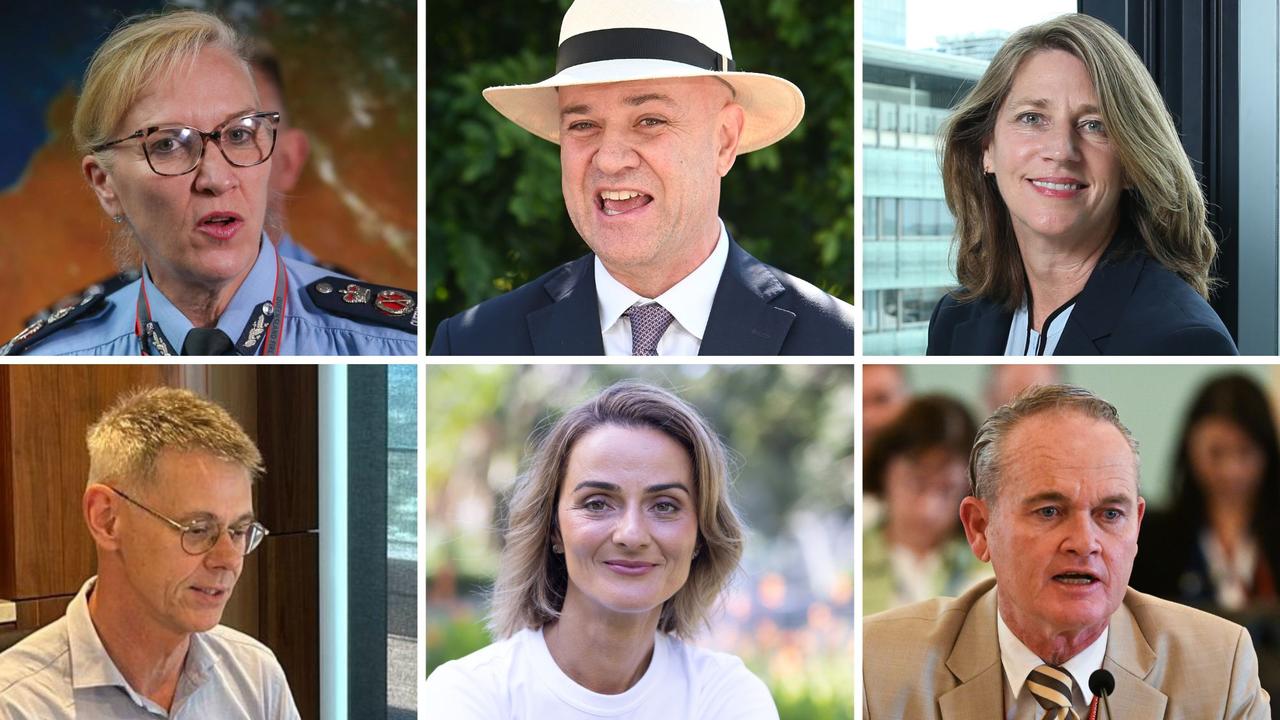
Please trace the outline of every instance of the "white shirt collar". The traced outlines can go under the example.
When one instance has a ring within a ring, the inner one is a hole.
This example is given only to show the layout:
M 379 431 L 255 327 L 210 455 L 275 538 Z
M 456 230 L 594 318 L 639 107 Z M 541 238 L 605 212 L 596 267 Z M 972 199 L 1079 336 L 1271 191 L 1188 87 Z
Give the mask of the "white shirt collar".
M 997 630 L 1002 663 L 1008 688 L 1012 690 L 1015 701 L 1021 695 L 1027 677 L 1031 671 L 1046 663 L 1015 636 L 997 611 Z M 1093 694 L 1088 687 L 1088 679 L 1093 672 L 1101 668 L 1104 660 L 1109 630 L 1109 625 L 1092 644 L 1061 665 L 1073 678 L 1086 707 L 1092 702 Z
M 1044 333 L 1037 332 L 1030 327 L 1031 321 L 1027 302 L 1025 301 L 1014 314 L 1010 326 L 1010 330 L 1006 343 L 1005 356 L 1051 356 L 1055 354 L 1056 347 L 1063 333 L 1068 320 L 1074 308 L 1075 300 L 1071 301 L 1049 317 L 1045 324 Z M 1043 333 L 1044 338 L 1043 353 L 1040 346 Z
M 714 250 L 696 269 L 657 298 L 644 298 L 625 286 L 610 275 L 597 255 L 594 259 L 594 272 L 601 332 L 606 332 L 618 322 L 626 310 L 636 303 L 657 302 L 670 312 L 681 327 L 700 341 L 704 335 L 715 294 L 727 260 L 728 238 L 724 223 L 719 220 L 720 234 Z

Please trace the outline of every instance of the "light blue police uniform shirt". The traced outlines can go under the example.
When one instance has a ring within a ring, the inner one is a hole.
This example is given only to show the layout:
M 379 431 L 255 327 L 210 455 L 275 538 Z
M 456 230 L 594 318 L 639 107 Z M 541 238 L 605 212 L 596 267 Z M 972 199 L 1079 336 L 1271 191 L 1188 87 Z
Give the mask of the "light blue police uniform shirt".
M 295 241 L 290 234 L 286 232 L 276 244 L 276 248 L 281 257 L 288 259 L 294 259 L 310 265 L 317 265 L 319 264 L 315 255 Z
M 334 272 L 292 260 L 286 256 L 284 261 L 288 282 L 280 350 L 281 355 L 416 355 L 417 335 L 396 328 L 363 323 L 328 313 L 316 307 L 306 292 L 307 285 L 324 277 L 335 276 Z M 142 343 L 135 333 L 139 284 L 144 282 L 152 319 L 158 323 L 174 354 L 180 353 L 187 334 L 194 326 L 153 284 L 145 268 L 140 278 L 106 297 L 100 306 L 24 350 L 25 355 L 140 355 Z M 216 324 L 234 343 L 238 340 L 259 304 L 272 299 L 276 277 L 276 249 L 264 234 L 257 261 Z
M 295 720 L 300 717 L 285 676 L 272 651 L 252 637 L 222 626 L 191 635 L 190 645 L 169 712 L 136 691 L 127 682 L 105 649 L 90 617 L 86 600 L 97 578 L 90 578 L 71 602 L 64 617 L 37 631 L 0 656 L 0 717 L 4 720 L 70 720 L 74 719 L 151 720 L 166 718 L 173 720 Z

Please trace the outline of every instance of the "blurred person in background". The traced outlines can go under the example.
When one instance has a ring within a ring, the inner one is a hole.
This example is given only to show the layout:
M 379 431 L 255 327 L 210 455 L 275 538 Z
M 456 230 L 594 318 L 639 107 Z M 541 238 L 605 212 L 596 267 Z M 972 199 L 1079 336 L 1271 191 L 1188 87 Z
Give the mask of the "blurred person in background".
M 993 412 L 1010 401 L 1027 388 L 1035 385 L 1039 386 L 1057 384 L 1062 381 L 1062 367 L 1057 365 L 1027 364 L 1002 364 L 989 366 L 985 389 L 985 396 L 988 412 Z
M 911 391 L 905 368 L 898 365 L 866 364 L 863 369 L 862 400 L 863 419 L 862 434 L 864 446 L 882 429 L 895 419 L 910 399 Z
M 121 23 L 97 50 L 86 71 L 72 130 L 82 157 L 82 171 L 103 210 L 119 228 L 113 248 L 121 267 L 141 266 L 140 278 L 112 292 L 94 292 L 28 327 L 0 348 L 0 354 L 97 355 L 275 355 L 416 354 L 417 301 L 412 292 L 357 283 L 283 256 L 267 238 L 271 161 L 276 145 L 280 112 L 262 105 L 240 38 L 225 22 L 208 13 L 182 10 L 132 18 Z
M 1277 600 L 1277 581 L 1280 577 L 1280 451 L 1273 411 L 1264 389 L 1246 375 L 1232 373 L 1215 378 L 1203 386 L 1192 403 L 1182 426 L 1171 489 L 1173 499 L 1169 511 L 1149 514 L 1143 525 L 1139 543 L 1149 551 L 1139 556 L 1132 578 L 1135 589 L 1200 607 L 1231 611 Z
M 955 596 L 991 571 L 973 555 L 962 531 L 959 514 L 960 501 L 968 494 L 967 460 L 977 428 L 965 405 L 947 396 L 933 395 L 913 398 L 895 420 L 876 435 L 866 453 L 863 490 L 880 498 L 882 516 L 863 530 L 863 614 L 870 614 L 940 595 Z
M 768 688 L 733 655 L 700 649 L 691 643 L 741 561 L 745 530 L 729 498 L 727 454 L 716 432 L 694 408 L 671 393 L 648 385 L 624 380 L 565 413 L 540 440 L 528 472 L 517 480 L 511 499 L 499 572 L 493 589 L 490 629 L 497 642 L 468 656 L 438 666 L 427 679 L 421 706 L 434 716 L 470 720 L 503 720 L 514 717 L 580 719 L 624 717 L 636 720 L 679 720 L 701 718 L 777 720 L 778 714 Z

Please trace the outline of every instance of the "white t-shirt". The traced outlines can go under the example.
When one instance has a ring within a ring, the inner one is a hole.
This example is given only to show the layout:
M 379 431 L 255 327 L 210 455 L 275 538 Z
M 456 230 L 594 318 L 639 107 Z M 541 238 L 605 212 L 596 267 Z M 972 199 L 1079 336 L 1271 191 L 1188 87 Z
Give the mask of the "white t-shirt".
M 580 686 L 563 673 L 550 654 L 541 630 L 526 629 L 505 640 L 491 645 L 464 658 L 441 665 L 428 678 L 420 707 L 425 716 L 465 720 L 592 720 L 600 718 L 624 718 L 628 720 L 778 720 L 778 713 L 767 687 L 734 656 L 690 646 L 664 633 L 656 633 L 653 657 L 647 670 L 635 685 L 619 695 L 601 695 Z

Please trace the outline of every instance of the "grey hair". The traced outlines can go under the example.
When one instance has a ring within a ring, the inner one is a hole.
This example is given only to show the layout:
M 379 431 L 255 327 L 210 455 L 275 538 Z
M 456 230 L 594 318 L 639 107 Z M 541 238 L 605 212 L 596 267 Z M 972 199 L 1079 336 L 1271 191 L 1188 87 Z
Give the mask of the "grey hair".
M 971 495 L 992 504 L 998 493 L 998 482 L 1004 463 L 1002 445 L 1017 424 L 1030 416 L 1049 411 L 1072 411 L 1110 424 L 1122 434 L 1133 453 L 1136 478 L 1139 465 L 1139 444 L 1128 428 L 1121 422 L 1115 406 L 1085 388 L 1067 384 L 1031 386 L 999 408 L 980 426 L 970 454 L 969 471 Z

